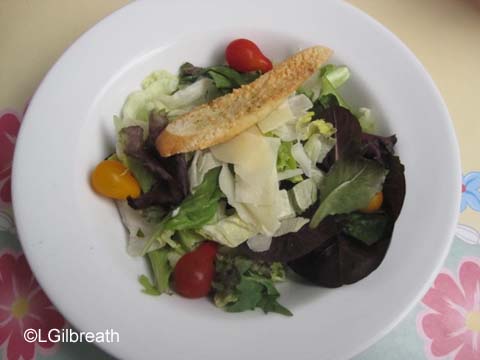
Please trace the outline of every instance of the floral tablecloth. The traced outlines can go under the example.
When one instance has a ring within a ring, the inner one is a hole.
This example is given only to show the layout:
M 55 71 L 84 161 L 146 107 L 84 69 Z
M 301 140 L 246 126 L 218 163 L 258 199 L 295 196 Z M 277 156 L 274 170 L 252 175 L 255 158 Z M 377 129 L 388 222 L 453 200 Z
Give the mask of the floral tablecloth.
M 421 301 L 396 328 L 369 349 L 355 357 L 356 360 L 431 359 L 480 360 L 480 207 L 480 159 L 477 145 L 480 132 L 480 116 L 478 112 L 480 73 L 480 6 L 478 1 L 461 0 L 405 0 L 401 2 L 393 0 L 351 0 L 353 4 L 365 10 L 382 22 L 407 43 L 425 65 L 438 85 L 450 109 L 460 143 L 464 173 L 462 189 L 461 216 L 450 253 L 441 271 Z M 11 165 L 16 139 L 27 104 L 41 78 L 59 55 L 78 35 L 104 16 L 128 1 L 124 0 L 86 1 L 58 0 L 30 1 L 26 0 L 1 0 L 0 6 L 0 269 L 0 357 L 8 360 L 27 359 L 104 359 L 110 357 L 94 346 L 86 343 L 55 344 L 50 342 L 25 342 L 23 332 L 26 328 L 50 329 L 68 327 L 68 323 L 53 306 L 34 278 L 17 239 L 11 203 Z M 427 212 L 429 204 L 423 204 Z

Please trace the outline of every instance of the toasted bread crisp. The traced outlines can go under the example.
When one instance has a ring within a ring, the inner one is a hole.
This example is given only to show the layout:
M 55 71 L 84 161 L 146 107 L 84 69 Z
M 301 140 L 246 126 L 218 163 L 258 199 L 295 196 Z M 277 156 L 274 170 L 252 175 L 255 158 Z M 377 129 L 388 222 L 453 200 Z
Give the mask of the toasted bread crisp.
M 332 52 L 330 49 L 320 46 L 308 48 L 293 55 L 251 83 L 236 89 L 231 93 L 215 99 L 209 103 L 202 105 L 179 117 L 167 126 L 163 132 L 156 138 L 156 148 L 162 156 L 169 156 L 179 153 L 183 153 L 206 148 L 229 140 L 263 119 L 274 110 L 292 93 L 316 71 L 330 56 Z

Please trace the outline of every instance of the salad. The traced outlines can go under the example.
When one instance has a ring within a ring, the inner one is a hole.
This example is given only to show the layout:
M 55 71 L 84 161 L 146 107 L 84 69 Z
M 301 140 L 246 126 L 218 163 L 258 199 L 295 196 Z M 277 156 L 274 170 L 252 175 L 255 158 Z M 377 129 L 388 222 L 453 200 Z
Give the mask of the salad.
M 209 297 L 214 305 L 228 312 L 239 312 L 256 309 L 291 316 L 291 312 L 279 302 L 280 294 L 276 287 L 277 283 L 293 280 L 293 273 L 318 286 L 333 288 L 357 282 L 367 276 L 380 265 L 389 246 L 395 222 L 400 213 L 405 195 L 404 168 L 394 150 L 396 135 L 382 136 L 377 133 L 377 122 L 369 108 L 352 108 L 339 91 L 351 76 L 348 67 L 329 64 L 316 67 L 305 66 L 306 72 L 296 71 L 300 63 L 308 62 L 311 52 L 306 51 L 275 65 L 250 40 L 238 39 L 231 42 L 225 50 L 226 64 L 199 67 L 187 62 L 181 65 L 176 75 L 163 70 L 153 72 L 142 81 L 141 88 L 128 95 L 119 115 L 114 117 L 117 139 L 115 151 L 91 172 L 91 184 L 96 193 L 115 200 L 122 220 L 128 232 L 127 252 L 132 256 L 145 256 L 151 271 L 138 277 L 143 293 L 154 296 L 176 293 L 187 298 Z M 255 123 L 240 131 L 237 125 L 247 120 Z M 264 102 L 256 101 L 270 91 L 272 95 Z M 165 150 L 166 142 L 173 138 L 171 150 Z M 227 119 L 226 113 L 233 125 L 222 127 Z M 282 97 L 288 86 L 295 90 Z M 173 137 L 172 128 L 182 126 Z

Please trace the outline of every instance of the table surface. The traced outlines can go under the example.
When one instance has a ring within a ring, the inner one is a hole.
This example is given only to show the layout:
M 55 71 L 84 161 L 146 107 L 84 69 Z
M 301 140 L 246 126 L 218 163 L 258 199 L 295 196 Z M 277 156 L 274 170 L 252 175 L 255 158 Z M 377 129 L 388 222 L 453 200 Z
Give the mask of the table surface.
M 444 359 L 467 360 L 480 359 L 480 162 L 477 141 L 480 131 L 480 116 L 478 110 L 480 99 L 480 0 L 351 0 L 350 2 L 375 18 L 395 33 L 414 52 L 430 73 L 445 99 L 454 123 L 461 150 L 463 173 L 462 202 L 460 219 L 450 253 L 439 275 L 423 298 L 397 327 L 377 343 L 354 358 L 365 360 Z M 10 183 L 11 165 L 15 141 L 25 107 L 44 75 L 68 46 L 81 34 L 102 18 L 129 2 L 125 0 L 42 0 L 0 0 L 0 255 L 0 359 L 103 359 L 109 357 L 91 344 L 76 344 L 27 343 L 22 336 L 22 327 L 60 328 L 68 325 L 62 315 L 57 312 L 34 280 L 17 239 L 11 207 Z

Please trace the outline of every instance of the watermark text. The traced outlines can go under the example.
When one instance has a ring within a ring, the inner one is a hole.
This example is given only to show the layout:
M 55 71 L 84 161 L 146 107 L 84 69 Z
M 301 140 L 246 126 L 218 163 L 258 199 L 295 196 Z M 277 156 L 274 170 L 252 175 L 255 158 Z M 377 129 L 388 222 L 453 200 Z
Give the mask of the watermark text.
M 31 343 L 35 342 L 40 343 L 52 342 L 53 343 L 75 343 L 79 342 L 96 343 L 118 343 L 120 339 L 119 333 L 112 329 L 108 329 L 104 331 L 96 332 L 78 332 L 72 329 L 50 329 L 47 333 L 41 329 L 33 329 L 31 328 L 24 331 L 24 340 Z

